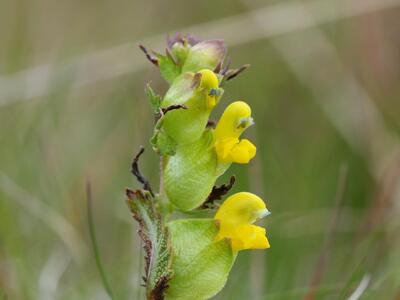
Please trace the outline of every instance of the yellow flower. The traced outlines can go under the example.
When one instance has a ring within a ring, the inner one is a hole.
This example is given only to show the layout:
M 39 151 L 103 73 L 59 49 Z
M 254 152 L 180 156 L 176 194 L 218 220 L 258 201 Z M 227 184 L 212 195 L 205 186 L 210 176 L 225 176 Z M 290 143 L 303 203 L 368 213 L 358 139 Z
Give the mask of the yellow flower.
M 219 82 L 218 78 L 214 72 L 210 70 L 206 69 L 204 69 L 197 72 L 201 74 L 200 88 L 205 90 L 208 91 L 207 97 L 206 100 L 206 105 L 208 109 L 210 109 L 214 108 L 217 103 L 218 93 Z
M 236 101 L 229 105 L 225 110 L 217 125 L 214 133 L 215 141 L 215 148 L 219 162 L 224 163 L 232 163 L 232 162 L 244 164 L 249 162 L 256 154 L 256 148 L 248 139 L 238 140 L 243 131 L 254 123 L 251 117 L 251 109 L 249 105 L 242 101 Z
M 216 241 L 218 241 L 226 238 L 230 239 L 233 251 L 237 251 L 247 249 L 263 249 L 271 247 L 265 234 L 265 229 L 259 226 L 253 225 L 255 221 L 266 216 L 270 213 L 267 209 L 263 200 L 254 194 L 246 192 L 240 192 L 229 197 L 221 206 L 218 210 L 214 218 L 219 224 L 219 231 L 216 237 Z

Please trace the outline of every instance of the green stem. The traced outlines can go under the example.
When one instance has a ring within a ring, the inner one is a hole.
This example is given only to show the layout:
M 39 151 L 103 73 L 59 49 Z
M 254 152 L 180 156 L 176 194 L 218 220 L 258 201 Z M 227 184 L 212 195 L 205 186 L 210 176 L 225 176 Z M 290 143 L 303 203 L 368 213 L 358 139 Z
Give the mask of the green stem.
M 168 156 L 160 156 L 160 175 L 159 192 L 158 196 L 159 202 L 165 222 L 166 221 L 168 220 L 173 212 L 173 207 L 169 201 L 164 188 L 164 171 L 168 158 Z
M 162 155 L 161 157 L 160 155 L 160 174 L 159 191 L 159 196 L 160 200 L 164 202 L 166 198 L 166 196 L 164 188 L 164 169 L 166 164 L 167 156 Z

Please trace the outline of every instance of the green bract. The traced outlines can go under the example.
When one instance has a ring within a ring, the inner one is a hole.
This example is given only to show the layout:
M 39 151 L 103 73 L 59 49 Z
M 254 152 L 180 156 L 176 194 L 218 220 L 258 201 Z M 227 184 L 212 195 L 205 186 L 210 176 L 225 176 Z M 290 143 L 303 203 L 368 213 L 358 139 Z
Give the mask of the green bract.
M 218 159 L 213 146 L 214 144 L 213 129 L 208 129 L 203 132 L 203 137 L 194 143 L 177 146 L 175 154 L 168 158 L 164 171 L 165 189 L 169 200 L 178 208 L 182 210 L 191 210 L 197 208 L 206 200 L 212 189 L 218 177 L 223 174 L 230 165 L 218 163 Z
M 184 210 L 190 210 L 196 208 L 202 204 L 210 193 L 217 177 L 216 169 L 217 167 L 217 158 L 213 146 L 213 138 L 211 130 L 206 130 L 200 140 L 191 144 L 186 144 L 182 146 L 178 146 L 174 156 L 169 157 L 164 172 L 165 190 L 170 201 L 178 208 Z
M 222 289 L 225 284 L 236 256 L 232 251 L 229 240 L 214 241 L 218 231 L 215 220 L 209 219 L 187 219 L 185 220 L 172 221 L 168 225 L 171 235 L 171 240 L 173 249 L 172 268 L 173 276 L 171 280 L 166 294 L 168 300 L 202 300 L 207 299 L 213 296 Z

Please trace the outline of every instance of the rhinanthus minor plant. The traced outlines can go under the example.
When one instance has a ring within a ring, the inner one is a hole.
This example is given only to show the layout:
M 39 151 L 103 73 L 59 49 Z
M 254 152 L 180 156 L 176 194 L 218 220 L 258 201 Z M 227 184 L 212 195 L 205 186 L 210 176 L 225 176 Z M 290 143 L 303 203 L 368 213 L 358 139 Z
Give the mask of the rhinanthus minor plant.
M 240 74 L 247 66 L 236 69 L 229 69 L 229 64 L 223 65 L 226 54 L 226 48 L 223 40 L 211 40 L 201 41 L 193 37 L 176 34 L 173 38 L 169 38 L 165 54 L 149 51 L 140 45 L 149 61 L 158 67 L 162 76 L 169 84 L 169 88 L 163 98 L 155 93 L 148 84 L 146 91 L 155 116 L 155 128 L 151 143 L 155 151 L 161 156 L 160 191 L 155 193 L 148 182 L 138 170 L 138 159 L 143 152 L 143 148 L 133 161 L 132 172 L 143 185 L 142 189 L 135 190 L 127 189 L 127 203 L 139 225 L 139 234 L 143 242 L 146 254 L 145 277 L 146 294 L 148 299 L 155 299 L 181 300 L 186 299 L 197 300 L 208 299 L 220 291 L 226 283 L 229 273 L 239 251 L 247 249 L 264 249 L 269 247 L 264 228 L 253 224 L 270 213 L 261 198 L 249 192 L 241 192 L 230 196 L 220 204 L 215 203 L 227 194 L 234 183 L 234 176 L 229 183 L 216 187 L 216 179 L 227 171 L 232 163 L 247 164 L 256 154 L 256 147 L 248 139 L 240 139 L 243 132 L 254 123 L 251 114 L 251 107 L 243 101 L 236 101 L 228 105 L 216 124 L 209 119 L 212 111 L 219 103 L 222 96 L 224 83 Z M 191 218 L 178 218 L 176 212 L 180 212 L 179 216 L 191 213 Z M 202 210 L 210 213 L 214 217 L 203 218 Z

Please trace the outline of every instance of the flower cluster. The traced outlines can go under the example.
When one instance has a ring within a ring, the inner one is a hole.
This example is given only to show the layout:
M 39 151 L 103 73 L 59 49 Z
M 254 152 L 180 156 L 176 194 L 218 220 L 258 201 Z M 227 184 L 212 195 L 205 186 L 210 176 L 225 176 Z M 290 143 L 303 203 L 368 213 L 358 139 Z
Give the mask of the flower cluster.
M 157 118 L 154 135 L 151 140 L 154 150 L 162 156 L 163 188 L 167 199 L 161 199 L 165 204 L 167 200 L 171 207 L 182 212 L 197 210 L 203 206 L 214 190 L 217 179 L 226 172 L 232 163 L 248 164 L 256 154 L 256 146 L 247 139 L 240 139 L 243 132 L 254 124 L 250 107 L 245 101 L 236 101 L 229 104 L 216 124 L 210 121 L 210 114 L 220 101 L 224 91 L 222 85 L 228 80 L 239 74 L 244 68 L 232 70 L 223 66 L 226 50 L 224 42 L 220 40 L 200 41 L 194 37 L 177 34 L 169 40 L 165 55 L 154 52 L 150 53 L 143 47 L 141 47 L 150 61 L 158 66 L 162 75 L 170 85 L 164 97 L 158 96 L 148 87 L 148 93 Z M 213 219 L 182 219 L 169 221 L 166 225 L 170 238 L 172 258 L 169 267 L 173 270 L 166 293 L 167 299 L 206 299 L 218 292 L 224 285 L 238 251 L 246 249 L 264 249 L 270 247 L 263 228 L 252 223 L 269 214 L 263 200 L 252 193 L 242 192 L 228 197 L 217 210 Z M 212 278 L 206 274 L 213 274 Z

